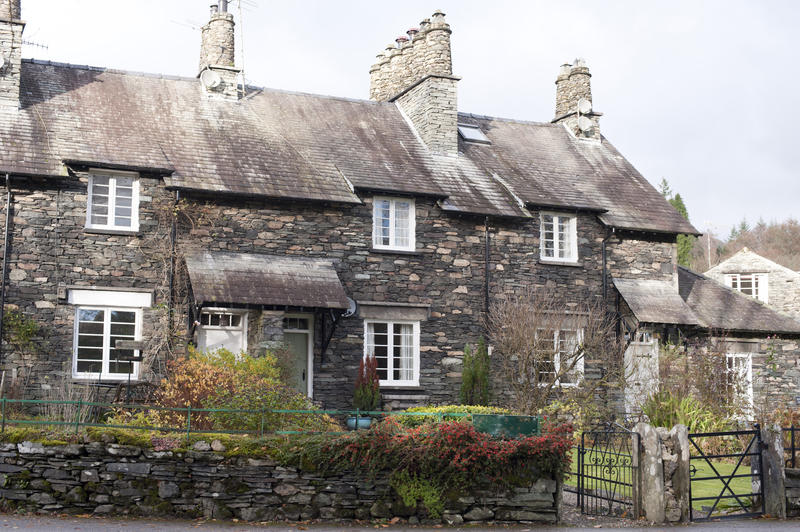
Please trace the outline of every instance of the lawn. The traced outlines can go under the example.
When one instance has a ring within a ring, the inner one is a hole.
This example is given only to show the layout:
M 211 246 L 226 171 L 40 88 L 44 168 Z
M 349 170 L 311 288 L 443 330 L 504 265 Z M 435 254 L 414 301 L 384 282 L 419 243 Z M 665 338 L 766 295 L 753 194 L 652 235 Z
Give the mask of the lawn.
M 723 489 L 723 482 L 717 478 L 712 480 L 691 481 L 692 498 L 713 497 L 719 496 Z M 730 481 L 729 485 L 735 495 L 752 493 L 750 470 L 748 465 L 742 464 L 736 472 L 737 476 Z M 702 459 L 693 459 L 690 464 L 697 468 L 693 478 L 700 478 L 714 476 L 715 474 L 707 462 Z M 724 476 L 732 474 L 736 461 L 727 461 L 711 460 L 719 474 Z M 735 498 L 721 500 L 716 508 L 740 508 Z M 693 502 L 693 507 L 697 513 L 703 506 L 710 507 L 714 504 L 714 500 L 702 500 Z M 573 447 L 571 470 L 574 474 L 577 470 L 578 465 L 577 454 L 577 449 Z M 601 467 L 597 467 L 594 472 L 588 471 L 592 475 L 609 480 L 608 472 L 603 472 Z M 577 487 L 577 476 L 571 475 L 564 481 L 568 485 Z M 624 496 L 630 496 L 630 488 L 624 487 L 617 492 Z M 748 504 L 750 497 L 742 497 L 743 503 Z M 731 495 L 726 489 L 724 495 Z M 745 477 L 738 477 L 738 475 L 748 475 Z

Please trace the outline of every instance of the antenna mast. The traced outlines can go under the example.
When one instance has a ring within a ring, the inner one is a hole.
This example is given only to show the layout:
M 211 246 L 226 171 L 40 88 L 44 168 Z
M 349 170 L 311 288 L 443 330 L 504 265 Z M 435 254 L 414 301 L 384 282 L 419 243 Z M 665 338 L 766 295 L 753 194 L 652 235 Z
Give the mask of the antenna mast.
M 239 32 L 240 53 L 239 56 L 240 74 L 242 90 L 242 98 L 246 97 L 246 91 L 244 63 L 244 43 L 243 20 L 242 0 L 237 0 L 237 4 L 239 23 L 238 22 Z

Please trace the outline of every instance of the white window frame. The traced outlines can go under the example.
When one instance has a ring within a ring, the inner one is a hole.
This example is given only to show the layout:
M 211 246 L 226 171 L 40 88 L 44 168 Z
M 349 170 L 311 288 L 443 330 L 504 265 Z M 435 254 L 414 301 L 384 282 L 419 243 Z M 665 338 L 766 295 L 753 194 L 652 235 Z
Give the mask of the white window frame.
M 363 341 L 364 349 L 363 356 L 365 358 L 375 353 L 370 351 L 370 347 L 368 342 L 369 332 L 369 325 L 374 324 L 387 324 L 388 345 L 387 349 L 389 356 L 387 356 L 387 379 L 379 381 L 380 386 L 419 386 L 420 364 L 420 322 L 408 320 L 392 320 L 364 319 L 364 334 Z M 393 377 L 394 363 L 393 348 L 393 335 L 390 329 L 396 324 L 412 325 L 412 378 L 409 380 L 395 380 Z
M 752 353 L 726 353 L 726 370 L 729 374 L 732 370 L 731 365 L 735 368 L 739 369 L 741 365 L 739 361 L 744 360 L 744 371 L 741 371 L 741 376 L 745 378 L 744 389 L 744 398 L 747 402 L 746 409 L 748 411 L 752 410 L 754 397 L 753 392 L 752 358 Z M 730 363 L 734 360 L 733 364 Z
M 576 349 L 580 346 L 583 340 L 583 328 L 575 329 L 558 329 L 552 330 L 553 336 L 553 364 L 555 375 L 559 375 L 561 370 L 560 361 L 559 339 L 562 332 L 572 332 L 576 333 Z M 577 374 L 577 382 L 571 383 L 562 383 L 560 377 L 557 378 L 554 384 L 559 387 L 577 387 L 582 383 L 584 375 L 584 357 L 581 355 L 572 371 Z M 539 330 L 536 335 L 547 331 Z M 539 383 L 541 387 L 549 383 Z
M 139 198 L 140 182 L 139 173 L 114 170 L 96 169 L 91 169 L 89 174 L 85 228 L 96 230 L 108 230 L 118 232 L 139 232 Z M 114 224 L 117 199 L 116 192 L 116 183 L 118 177 L 132 178 L 131 217 L 131 226 L 123 226 Z M 95 177 L 109 177 L 109 184 L 107 224 L 92 224 L 92 212 L 94 181 Z
M 233 353 L 238 356 L 243 351 L 247 351 L 248 329 L 248 312 L 244 310 L 219 307 L 204 307 L 200 309 L 200 321 L 198 327 L 199 331 L 206 330 L 233 330 L 242 332 L 242 346 L 240 350 Z M 241 326 L 217 326 L 209 325 L 207 326 L 202 324 L 202 313 L 215 314 L 222 314 L 237 315 L 241 316 Z M 198 333 L 198 348 L 205 351 L 207 346 L 201 344 L 205 344 L 205 341 L 201 342 L 201 338 Z
M 768 273 L 734 273 L 725 275 L 725 285 L 743 294 L 754 298 L 768 305 Z M 741 284 L 742 280 L 747 280 L 747 278 L 751 278 L 754 294 L 748 294 L 742 291 Z
M 380 249 L 406 251 L 413 251 L 416 249 L 415 232 L 416 225 L 415 214 L 415 202 L 414 198 L 399 197 L 375 196 L 373 199 L 372 218 L 373 222 L 372 239 L 372 245 L 374 249 Z M 396 244 L 395 239 L 396 222 L 395 217 L 397 202 L 405 202 L 409 203 L 409 225 L 408 229 L 409 239 L 407 246 L 400 246 Z M 378 222 L 379 219 L 377 210 L 379 201 L 388 201 L 390 213 L 389 233 L 390 245 L 380 243 L 379 225 Z
M 557 262 L 576 263 L 578 260 L 577 223 L 577 215 L 559 212 L 544 211 L 540 213 L 540 260 L 547 262 Z M 565 256 L 559 255 L 559 245 L 561 238 L 558 228 L 559 222 L 565 218 L 569 220 L 570 244 L 569 249 L 569 256 Z M 553 256 L 549 257 L 545 255 L 545 227 L 544 216 L 553 216 Z
M 113 373 L 109 372 L 110 358 L 110 315 L 112 311 L 135 312 L 134 341 L 142 341 L 142 328 L 143 308 L 150 307 L 152 303 L 152 294 L 148 292 L 129 292 L 109 290 L 70 290 L 68 299 L 69 303 L 75 306 L 73 338 L 72 375 L 74 379 L 83 379 L 117 381 L 129 380 L 128 373 Z M 79 326 L 79 314 L 80 310 L 100 310 L 104 311 L 101 372 L 78 372 L 77 366 L 78 358 Z M 130 375 L 131 382 L 139 379 L 139 362 L 133 362 L 133 371 Z M 134 350 L 134 356 L 140 356 L 140 350 Z

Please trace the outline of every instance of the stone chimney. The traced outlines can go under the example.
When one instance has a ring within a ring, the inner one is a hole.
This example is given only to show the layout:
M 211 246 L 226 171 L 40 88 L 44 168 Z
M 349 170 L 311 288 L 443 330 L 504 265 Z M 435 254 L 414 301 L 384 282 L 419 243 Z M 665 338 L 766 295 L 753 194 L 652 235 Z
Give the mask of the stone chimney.
M 565 64 L 561 66 L 556 82 L 556 105 L 554 123 L 561 123 L 578 138 L 582 138 L 600 140 L 599 125 L 598 121 L 602 113 L 595 112 L 592 108 L 591 75 L 585 61 L 579 58 L 575 60 L 573 64 Z
M 411 28 L 377 56 L 377 61 L 370 69 L 370 100 L 394 102 L 407 116 L 424 142 L 432 152 L 440 154 L 457 155 L 458 149 L 457 124 L 457 81 L 461 78 L 453 77 L 450 40 L 451 29 L 445 20 L 445 14 L 437 10 L 431 18 L 422 21 L 419 28 Z
M 25 23 L 20 20 L 21 12 L 21 0 L 0 0 L 0 108 L 19 108 L 19 100 L 21 69 L 22 37 Z
M 209 94 L 219 95 L 228 98 L 235 99 L 239 97 L 238 82 L 238 77 L 241 71 L 235 67 L 235 48 L 233 15 L 227 11 L 228 0 L 221 0 L 211 4 L 210 21 L 201 29 L 201 47 L 199 73 L 201 84 Z

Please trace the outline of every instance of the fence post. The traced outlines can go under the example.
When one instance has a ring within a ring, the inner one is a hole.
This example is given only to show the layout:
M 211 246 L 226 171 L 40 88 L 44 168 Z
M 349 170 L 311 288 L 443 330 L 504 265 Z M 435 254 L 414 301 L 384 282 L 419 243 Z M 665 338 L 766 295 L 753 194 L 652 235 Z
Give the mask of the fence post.
M 75 433 L 77 434 L 79 433 L 80 423 L 80 417 L 82 410 L 82 400 L 78 400 L 78 407 L 76 412 L 75 423 Z
M 6 423 L 6 400 L 4 396 L 2 399 L 2 427 L 0 431 L 4 432 Z
M 187 405 L 187 420 L 186 437 L 187 441 L 189 440 L 191 429 L 191 405 Z
M 262 406 L 260 416 L 260 427 L 259 434 L 262 438 L 263 437 L 264 433 L 264 412 L 265 410 Z
M 761 429 L 761 435 L 766 444 L 762 453 L 763 461 L 761 470 L 764 505 L 764 512 L 770 516 L 782 519 L 786 518 L 785 476 L 783 444 L 783 438 L 780 426 L 771 427 L 766 426 Z

